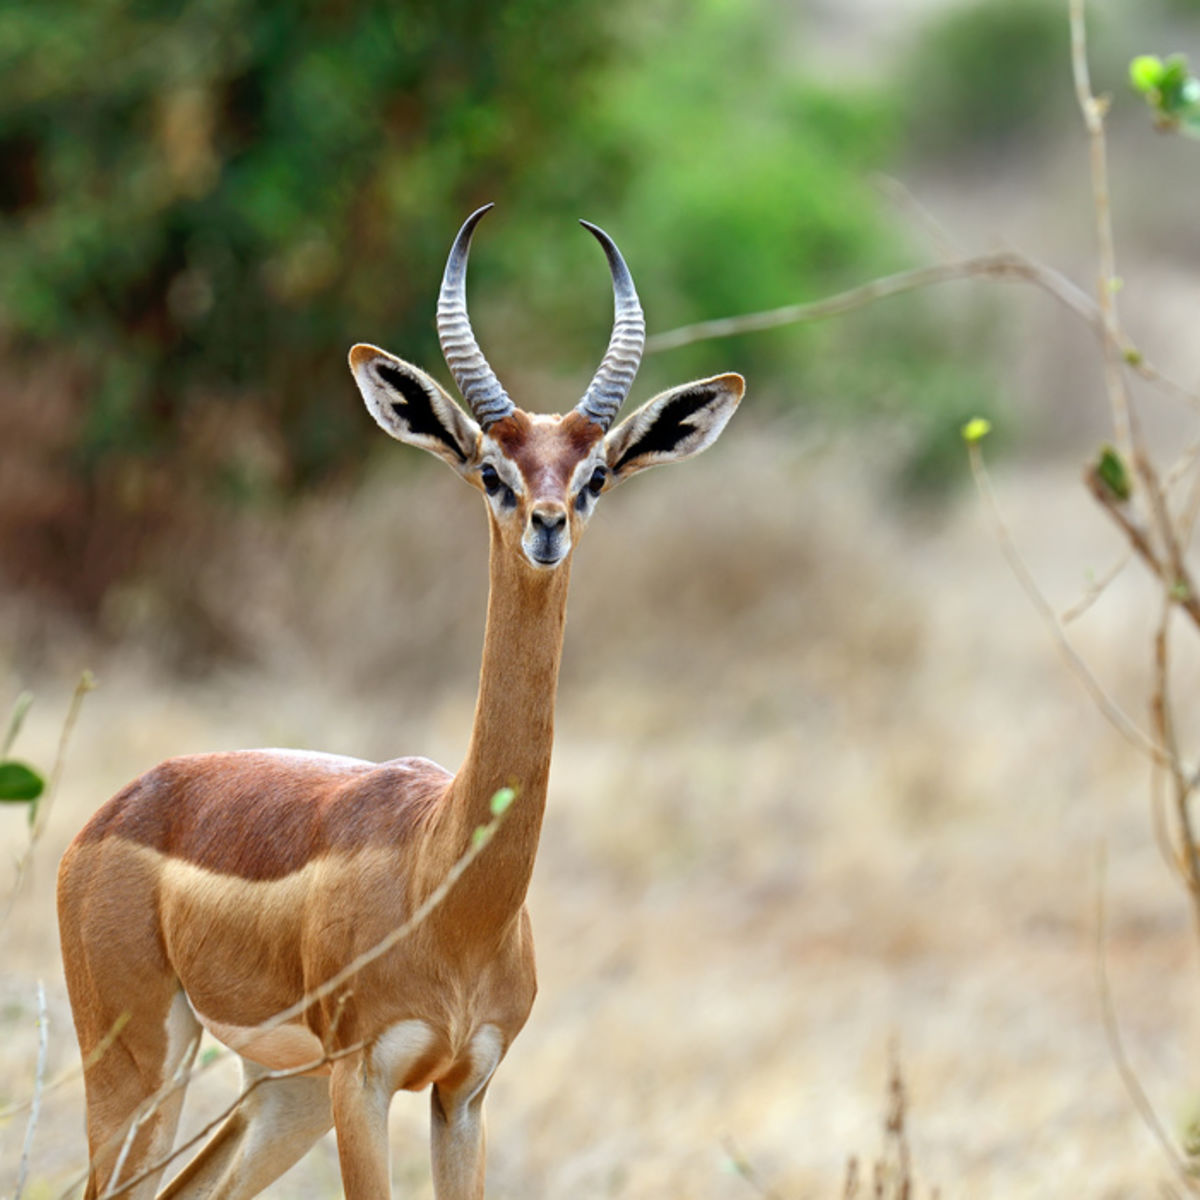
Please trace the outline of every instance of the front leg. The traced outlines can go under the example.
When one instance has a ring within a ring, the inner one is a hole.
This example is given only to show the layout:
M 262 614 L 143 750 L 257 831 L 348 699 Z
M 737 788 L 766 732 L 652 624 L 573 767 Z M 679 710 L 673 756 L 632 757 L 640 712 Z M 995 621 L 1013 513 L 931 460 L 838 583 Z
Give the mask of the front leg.
M 330 1085 L 332 1107 L 345 1200 L 390 1200 L 391 1188 L 387 1121 L 392 1093 L 390 1082 L 369 1069 L 368 1055 L 361 1053 L 338 1060 L 334 1065 Z
M 431 1146 L 435 1200 L 482 1200 L 484 1195 L 486 1135 L 483 1114 L 483 1104 L 488 1085 L 506 1049 L 503 1037 L 496 1026 L 486 1025 L 478 1030 L 471 1041 L 469 1055 L 461 1068 L 433 1086 L 431 1100 Z
M 486 1135 L 482 1109 L 486 1086 L 464 1102 L 461 1093 L 447 1095 L 440 1085 L 433 1085 L 431 1097 L 431 1156 L 435 1200 L 482 1200 L 484 1193 Z

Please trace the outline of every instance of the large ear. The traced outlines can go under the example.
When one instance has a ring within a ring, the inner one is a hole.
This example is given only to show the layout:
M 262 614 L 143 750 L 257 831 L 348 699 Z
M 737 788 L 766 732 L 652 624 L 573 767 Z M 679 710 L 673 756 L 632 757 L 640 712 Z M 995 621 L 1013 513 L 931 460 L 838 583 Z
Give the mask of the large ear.
M 650 466 L 684 459 L 702 451 L 715 441 L 728 421 L 744 393 L 745 381 L 739 374 L 726 374 L 682 385 L 657 395 L 629 416 L 607 435 L 605 442 L 606 460 L 616 483 Z
M 368 409 L 378 424 L 394 438 L 429 451 L 460 470 L 473 458 L 480 433 L 480 427 L 446 392 L 436 381 L 422 370 L 371 345 L 358 344 L 351 349 L 349 357 L 351 370 Z

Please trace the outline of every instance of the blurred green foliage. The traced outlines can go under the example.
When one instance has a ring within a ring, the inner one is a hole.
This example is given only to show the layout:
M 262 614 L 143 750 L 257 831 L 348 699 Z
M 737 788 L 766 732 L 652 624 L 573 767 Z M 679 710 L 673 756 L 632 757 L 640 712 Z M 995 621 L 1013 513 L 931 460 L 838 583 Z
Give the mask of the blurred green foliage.
M 0 237 L 0 320 L 11 341 L 68 351 L 85 370 L 86 414 L 78 445 L 84 464 L 109 455 L 167 451 L 187 431 L 182 412 L 217 391 L 263 407 L 289 482 L 305 482 L 334 465 L 357 439 L 359 421 L 329 397 L 345 386 L 344 350 L 364 330 L 395 330 L 415 354 L 431 351 L 429 289 L 456 221 L 481 196 L 505 192 L 509 174 L 554 152 L 573 113 L 550 79 L 585 79 L 610 46 L 601 5 L 583 0 L 529 0 L 498 6 L 459 2 L 392 4 L 372 0 L 265 5 L 253 0 L 94 0 L 7 7 L 0 18 L 0 61 L 5 63 L 0 138 L 3 228 Z
M 570 222 L 586 215 L 614 234 L 632 265 L 653 329 L 801 300 L 899 266 L 906 256 L 868 179 L 899 143 L 899 108 L 885 83 L 817 88 L 786 57 L 780 23 L 797 28 L 805 18 L 757 0 L 512 0 L 500 6 L 473 0 L 313 0 L 273 6 L 250 0 L 55 0 L 0 9 L 0 367 L 62 360 L 70 425 L 47 451 L 75 482 L 75 502 L 40 506 L 43 540 L 64 564 L 58 584 L 97 606 L 110 582 L 143 563 L 147 547 L 170 545 L 184 510 L 193 524 L 225 505 L 280 499 L 353 467 L 377 437 L 351 386 L 343 357 L 353 341 L 374 341 L 440 371 L 432 317 L 443 260 L 456 227 L 478 202 L 499 202 L 472 261 L 472 309 L 485 351 L 522 401 L 560 407 L 578 396 L 541 394 L 556 374 L 587 379 L 602 351 L 612 314 L 603 259 Z M 944 362 L 937 328 L 916 303 L 846 326 L 825 325 L 693 347 L 647 361 L 636 395 L 694 373 L 737 368 L 749 376 L 758 403 L 829 399 L 845 412 L 917 402 L 953 431 L 961 408 L 979 408 L 979 372 Z M 87 521 L 85 539 L 62 527 Z
M 1065 0 L 978 0 L 974 3 L 952 6 L 933 19 L 914 43 L 902 76 L 907 138 L 919 152 L 949 155 L 989 155 L 1020 140 L 1023 149 L 1072 115 L 1074 102 L 1070 66 L 1069 31 Z

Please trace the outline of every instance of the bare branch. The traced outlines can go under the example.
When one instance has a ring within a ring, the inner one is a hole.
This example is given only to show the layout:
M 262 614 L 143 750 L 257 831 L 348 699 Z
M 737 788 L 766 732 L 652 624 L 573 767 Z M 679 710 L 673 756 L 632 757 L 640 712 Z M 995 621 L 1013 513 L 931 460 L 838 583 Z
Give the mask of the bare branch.
M 157 1173 L 202 1141 L 220 1125 L 258 1088 L 268 1083 L 309 1074 L 340 1059 L 356 1054 L 363 1049 L 364 1043 L 358 1042 L 339 1051 L 326 1052 L 318 1058 L 297 1067 L 267 1072 L 251 1080 L 227 1107 L 222 1110 L 190 1138 L 128 1180 L 118 1186 L 112 1186 L 103 1193 L 99 1200 L 113 1200 L 127 1193 L 151 1176 Z M 159 1108 L 169 1094 L 187 1083 L 186 1079 L 177 1083 L 173 1081 L 171 1087 L 147 1112 L 145 1119 Z M 113 1178 L 119 1174 L 120 1161 Z
M 1177 858 L 1177 868 L 1187 888 L 1192 904 L 1193 914 L 1200 932 L 1200 859 L 1190 807 L 1190 800 L 1194 785 L 1187 777 L 1179 758 L 1170 694 L 1169 650 L 1168 636 L 1173 605 L 1169 590 L 1164 588 L 1161 614 L 1155 638 L 1155 683 L 1151 705 L 1157 735 L 1168 756 L 1168 772 L 1172 785 L 1181 846 Z
M 10 915 L 24 880 L 57 792 L 65 762 L 67 747 L 75 726 L 84 697 L 96 687 L 95 680 L 90 671 L 86 670 L 81 673 L 73 693 L 71 702 L 60 735 L 54 763 L 46 790 L 38 806 L 28 842 L 17 863 L 14 880 L 0 914 L 0 925 L 4 924 Z
M 1000 251 L 907 270 L 879 278 L 821 300 L 738 316 L 697 323 L 654 335 L 647 339 L 646 353 L 659 352 L 705 340 L 727 337 L 822 319 L 850 312 L 886 298 L 954 280 L 975 277 L 1018 280 L 1033 283 L 1049 292 L 1102 334 L 1102 317 L 1098 306 L 1062 274 L 1012 251 Z
M 952 281 L 973 278 L 1016 281 L 1032 284 L 1052 296 L 1086 323 L 1100 339 L 1106 338 L 1102 308 L 1063 274 L 1046 265 L 1012 250 L 964 257 L 888 275 L 822 299 L 758 312 L 690 324 L 647 337 L 645 354 L 661 352 L 700 342 L 821 320 L 845 314 L 890 297 Z M 1143 379 L 1195 407 L 1200 409 L 1200 393 L 1166 376 L 1129 343 L 1122 343 L 1119 349 L 1120 358 Z
M 1132 548 L 1168 591 L 1170 600 L 1181 608 L 1200 630 L 1200 603 L 1173 530 L 1156 475 L 1146 456 L 1139 454 L 1135 458 L 1157 529 L 1165 544 L 1166 562 L 1152 544 L 1149 533 L 1129 510 L 1128 502 L 1116 496 L 1102 478 L 1093 464 L 1084 471 L 1084 482 L 1093 496 L 1124 533 Z
M 1002 516 L 985 467 L 978 442 L 968 442 L 969 460 L 975 482 L 992 520 L 994 534 L 1004 556 L 1015 576 L 1049 631 L 1064 661 L 1080 681 L 1107 720 L 1132 746 L 1148 756 L 1155 763 L 1166 764 L 1165 750 L 1137 726 L 1106 691 L 1068 638 L 1059 618 L 1041 591 L 1015 545 Z
M 1127 1055 L 1120 1031 L 1108 975 L 1105 955 L 1106 923 L 1104 894 L 1105 886 L 1105 853 L 1102 845 L 1098 854 L 1096 909 L 1096 936 L 1094 954 L 1096 983 L 1105 1035 L 1121 1080 L 1131 1101 L 1186 1189 L 1194 1195 L 1198 1190 L 1197 1181 L 1158 1117 Z
M 873 176 L 872 180 L 882 193 L 896 206 L 911 215 L 929 238 L 943 260 L 948 261 L 961 260 L 965 255 L 943 224 L 915 195 L 902 181 L 890 175 L 881 173 Z
M 1127 566 L 1132 556 L 1132 551 L 1126 550 L 1113 565 L 1089 586 L 1083 596 L 1061 614 L 1059 619 L 1064 626 L 1078 619 L 1090 609 Z
M 38 1012 L 38 1049 L 34 1090 L 18 1172 L 17 1182 L 13 1200 L 20 1200 L 26 1183 L 34 1136 L 39 1119 L 48 1048 L 48 1016 L 44 986 L 40 979 L 37 986 Z
M 1122 368 L 1126 357 L 1123 351 L 1115 293 L 1119 285 L 1112 228 L 1104 119 L 1107 103 L 1092 95 L 1087 54 L 1085 10 L 1084 0 L 1069 0 L 1073 78 L 1078 102 L 1088 134 L 1094 217 L 1098 244 L 1099 272 L 1097 291 L 1103 323 L 1105 375 L 1117 448 L 1128 459 L 1137 448 L 1137 437 Z
M 763 1182 L 753 1166 L 742 1152 L 732 1137 L 727 1136 L 723 1141 L 723 1147 L 729 1166 L 737 1176 L 747 1183 L 752 1190 L 764 1200 L 781 1200 L 779 1194 Z

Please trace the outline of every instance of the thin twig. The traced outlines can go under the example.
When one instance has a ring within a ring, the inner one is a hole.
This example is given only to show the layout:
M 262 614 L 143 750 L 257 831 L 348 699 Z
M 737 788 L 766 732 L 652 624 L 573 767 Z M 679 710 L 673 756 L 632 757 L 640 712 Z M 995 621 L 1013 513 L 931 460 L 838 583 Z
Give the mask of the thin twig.
M 647 339 L 646 353 L 655 353 L 705 340 L 727 337 L 841 315 L 888 297 L 964 278 L 981 277 L 1018 280 L 1036 284 L 1056 297 L 1099 332 L 1103 332 L 1102 315 L 1097 304 L 1063 275 L 1018 253 L 1005 250 L 911 269 L 882 277 L 823 299 L 739 316 L 696 323 L 654 335 Z
M 0 747 L 0 757 L 7 757 L 19 733 L 24 720 L 33 701 L 33 694 L 28 691 L 23 691 L 18 695 L 14 704 L 7 729 Z
M 1118 451 L 1128 460 L 1138 447 L 1123 371 L 1124 360 L 1115 293 L 1119 284 L 1112 227 L 1104 117 L 1108 102 L 1099 100 L 1092 94 L 1087 53 L 1085 0 L 1069 0 L 1072 72 L 1076 95 L 1088 136 L 1091 179 L 1099 264 L 1098 299 L 1103 321 L 1105 375 Z
M 128 1125 L 121 1148 L 109 1178 L 114 1182 L 119 1180 L 137 1135 L 145 1124 L 157 1115 L 166 1101 L 176 1092 L 186 1085 L 188 1070 L 199 1046 L 201 1033 L 197 1030 L 171 1077 L 138 1111 Z M 117 1195 L 132 1188 L 133 1180 L 116 1191 L 106 1191 L 105 1195 Z
M 653 354 L 701 342 L 821 320 L 845 314 L 890 297 L 955 280 L 979 278 L 1025 282 L 1041 288 L 1084 321 L 1098 338 L 1105 339 L 1105 324 L 1101 307 L 1062 273 L 1018 252 L 1008 250 L 965 257 L 884 276 L 819 300 L 685 325 L 647 337 L 645 353 Z M 1120 358 L 1142 378 L 1196 408 L 1200 408 L 1200 392 L 1175 381 L 1145 359 L 1131 343 L 1121 344 Z
M 242 1090 L 235 1099 L 190 1138 L 122 1184 L 106 1189 L 99 1200 L 113 1200 L 127 1193 L 151 1176 L 161 1171 L 194 1146 L 198 1144 L 228 1118 L 252 1093 L 265 1084 L 312 1073 L 332 1063 L 361 1051 L 365 1043 L 358 1042 L 341 1050 L 327 1052 L 318 1058 L 296 1067 L 267 1072 L 254 1078 Z M 177 1086 L 187 1086 L 185 1081 Z M 114 1177 L 119 1173 L 114 1169 Z
M 120 1015 L 84 1062 L 63 1072 L 48 1083 L 42 1089 L 43 1095 L 51 1093 L 89 1070 L 109 1049 L 131 1018 L 131 1013 L 127 1011 Z M 0 1123 L 32 1106 L 33 1100 L 32 1098 L 16 1102 L 0 1110 Z
M 1151 709 L 1158 738 L 1168 756 L 1168 773 L 1172 784 L 1181 846 L 1179 856 L 1181 873 L 1192 903 L 1193 915 L 1200 933 L 1200 858 L 1190 808 L 1192 787 L 1180 762 L 1170 695 L 1170 663 L 1168 638 L 1173 605 L 1169 590 L 1164 588 L 1160 618 L 1155 637 L 1155 684 L 1151 702 Z
M 1191 544 L 1197 519 L 1200 518 L 1200 471 L 1193 474 L 1192 483 L 1182 508 L 1178 526 L 1178 536 L 1181 546 L 1185 548 Z M 1181 468 L 1178 473 L 1182 474 L 1187 467 L 1194 465 L 1194 457 L 1200 449 L 1200 445 L 1189 448 L 1188 454 L 1193 460 L 1185 466 L 1178 462 L 1175 466 Z M 1174 468 L 1168 477 L 1166 486 L 1169 488 L 1175 480 L 1176 472 Z
M 1030 570 L 1017 549 L 1001 513 L 986 470 L 978 442 L 968 442 L 969 460 L 974 480 L 990 516 L 998 545 L 1015 576 L 1049 631 L 1063 660 L 1081 682 L 1103 715 L 1132 746 L 1148 756 L 1153 762 L 1166 764 L 1165 751 L 1139 727 L 1108 694 L 1069 639 L 1057 615 L 1039 588 Z
M 727 1136 L 723 1140 L 723 1148 L 731 1169 L 757 1193 L 764 1200 L 781 1200 L 780 1195 L 762 1181 L 753 1166 L 742 1152 L 732 1137 Z
M 1166 866 L 1179 881 L 1186 886 L 1187 882 L 1177 849 L 1173 842 L 1167 814 L 1167 801 L 1164 791 L 1164 778 L 1168 773 L 1162 764 L 1153 764 L 1150 776 L 1150 802 L 1152 829 L 1159 852 Z
M 1105 900 L 1105 852 L 1102 844 L 1097 857 L 1096 933 L 1094 953 L 1096 984 L 1104 1030 L 1114 1062 L 1130 1100 L 1188 1191 L 1196 1194 L 1197 1182 L 1157 1115 L 1126 1053 L 1120 1030 L 1108 975 L 1105 953 L 1106 931 Z
M 1064 626 L 1069 624 L 1081 617 L 1096 603 L 1108 588 L 1123 571 L 1131 559 L 1133 553 L 1127 548 L 1119 558 L 1107 571 L 1089 585 L 1083 596 L 1061 614 L 1059 619 Z
M 963 251 L 943 224 L 915 195 L 902 181 L 891 175 L 879 173 L 872 176 L 872 181 L 894 205 L 908 213 L 925 233 L 944 261 L 961 260 L 964 256 Z
M 1165 561 L 1162 582 L 1171 599 L 1179 603 L 1200 629 L 1200 601 L 1194 596 L 1189 572 L 1184 562 L 1175 528 L 1168 509 L 1164 491 L 1150 458 L 1140 450 L 1135 455 L 1135 467 L 1146 489 L 1150 513 L 1165 555 Z
M 69 708 L 60 735 L 55 759 L 46 790 L 38 804 L 28 840 L 15 868 L 14 879 L 0 914 L 0 925 L 4 924 L 10 915 L 33 857 L 35 850 L 44 830 L 47 817 L 58 790 L 65 761 L 67 747 L 75 726 L 84 697 L 96 687 L 95 679 L 89 670 L 83 670 L 74 690 Z
M 48 1047 L 48 1016 L 44 985 L 39 979 L 37 986 L 38 1014 L 37 1024 L 38 1032 L 38 1046 L 34 1090 L 18 1172 L 17 1182 L 13 1200 L 20 1200 L 26 1183 L 35 1132 L 39 1121 Z
M 1131 547 L 1168 590 L 1172 601 L 1179 606 L 1200 630 L 1200 597 L 1196 593 L 1178 547 L 1156 478 L 1148 463 L 1139 455 L 1138 460 L 1142 465 L 1140 472 L 1160 534 L 1165 538 L 1169 562 L 1164 562 L 1150 540 L 1150 535 L 1129 510 L 1129 503 L 1116 496 L 1102 478 L 1094 464 L 1085 470 L 1084 482 L 1093 496 L 1124 533 Z

